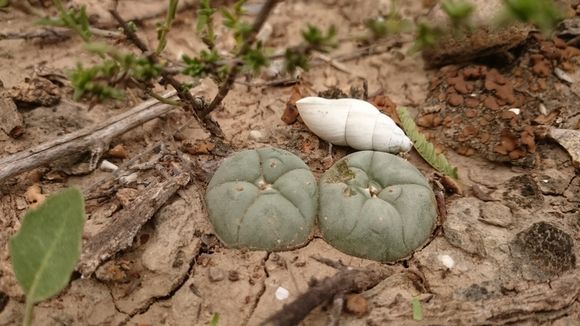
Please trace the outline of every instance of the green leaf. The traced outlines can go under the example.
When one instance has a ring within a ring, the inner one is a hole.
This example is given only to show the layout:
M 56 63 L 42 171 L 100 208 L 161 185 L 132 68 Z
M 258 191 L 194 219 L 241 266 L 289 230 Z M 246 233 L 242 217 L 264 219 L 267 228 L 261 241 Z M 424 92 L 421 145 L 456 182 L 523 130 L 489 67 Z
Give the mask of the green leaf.
M 27 302 L 34 303 L 47 299 L 60 292 L 68 283 L 81 252 L 81 238 L 85 220 L 84 209 L 84 201 L 82 195 L 77 189 L 69 188 L 47 198 L 38 208 L 29 210 L 25 216 L 20 229 L 16 235 L 10 240 L 9 247 L 13 267 L 16 278 L 26 294 Z
M 417 297 L 413 297 L 413 298 L 411 301 L 413 318 L 414 320 L 419 321 L 423 319 L 423 311 L 421 303 L 418 299 Z
M 220 314 L 216 312 L 216 313 L 213 314 L 211 319 L 210 322 L 210 326 L 217 326 L 219 321 Z
M 399 107 L 398 112 L 399 118 L 405 132 L 414 144 L 414 146 L 417 151 L 425 161 L 438 171 L 454 178 L 454 179 L 458 179 L 457 167 L 455 167 L 449 163 L 443 154 L 436 153 L 434 146 L 426 139 L 424 135 L 419 132 L 415 123 L 409 114 L 409 113 L 405 107 Z
M 10 0 L 0 0 L 0 8 L 2 8 L 6 7 L 10 4 Z

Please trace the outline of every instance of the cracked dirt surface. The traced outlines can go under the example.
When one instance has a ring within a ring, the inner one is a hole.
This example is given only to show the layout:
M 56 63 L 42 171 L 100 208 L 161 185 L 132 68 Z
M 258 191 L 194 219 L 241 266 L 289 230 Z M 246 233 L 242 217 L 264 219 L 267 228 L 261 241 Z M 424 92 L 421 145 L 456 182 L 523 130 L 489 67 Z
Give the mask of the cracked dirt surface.
M 403 38 L 387 52 L 340 62 L 346 73 L 329 64 L 317 64 L 301 75 L 301 89 L 311 95 L 335 86 L 347 92 L 351 86 L 361 87 L 363 76 L 368 82 L 370 95 L 383 94 L 398 105 L 408 106 L 418 117 L 417 122 L 438 142 L 451 162 L 458 167 L 464 195 L 449 194 L 446 199 L 447 217 L 429 243 L 406 261 L 391 265 L 395 273 L 361 295 L 368 308 L 359 313 L 346 309 L 338 313 L 340 325 L 414 324 L 411 301 L 417 298 L 423 307 L 423 323 L 431 325 L 452 324 L 536 324 L 575 325 L 580 318 L 580 276 L 575 255 L 580 251 L 580 178 L 567 151 L 548 138 L 534 138 L 534 152 L 524 138 L 519 123 L 537 126 L 532 120 L 543 114 L 536 101 L 520 107 L 523 119 L 509 118 L 499 124 L 515 128 L 503 143 L 498 128 L 485 129 L 500 148 L 465 156 L 455 135 L 465 130 L 464 120 L 451 121 L 448 129 L 434 123 L 432 107 L 437 105 L 442 124 L 447 115 L 466 117 L 476 107 L 486 114 L 496 112 L 482 101 L 470 108 L 460 80 L 470 65 L 425 71 L 422 57 L 407 54 L 412 39 Z M 218 325 L 257 325 L 308 289 L 310 280 L 332 276 L 337 271 L 310 258 L 318 255 L 357 268 L 377 268 L 378 263 L 345 255 L 316 236 L 302 249 L 273 253 L 227 249 L 217 240 L 208 221 L 203 202 L 204 186 L 196 181 L 175 194 L 137 234 L 131 247 L 101 265 L 90 278 L 75 276 L 63 293 L 38 305 L 34 316 L 43 325 L 206 325 L 219 313 Z M 78 37 L 55 41 L 0 40 L 0 79 L 7 90 L 34 76 L 48 79 L 57 91 L 43 95 L 48 101 L 17 109 L 24 120 L 22 137 L 14 139 L 0 130 L 0 158 L 121 113 L 144 99 L 143 94 L 132 90 L 123 102 L 99 104 L 89 110 L 86 103 L 73 103 L 70 89 L 60 76 L 78 62 L 89 63 L 97 60 L 85 52 Z M 309 165 L 317 177 L 329 167 L 327 144 L 312 135 L 300 121 L 290 126 L 280 120 L 292 91 L 291 87 L 251 86 L 239 83 L 224 101 L 224 108 L 213 113 L 231 143 L 239 149 L 276 146 L 297 154 Z M 44 195 L 70 185 L 86 188 L 102 178 L 110 178 L 110 173 L 97 170 L 88 175 L 73 175 L 60 171 L 62 161 L 25 173 L 0 186 L 0 326 L 21 323 L 24 299 L 11 270 L 7 243 L 30 204 L 25 199 L 26 189 L 39 184 Z M 278 49 L 300 41 L 299 30 L 311 22 L 323 28 L 340 21 L 339 33 L 350 34 L 364 32 L 364 19 L 388 13 L 389 1 L 286 1 L 280 4 L 268 21 L 274 31 L 265 45 Z M 157 177 L 153 171 L 135 185 L 111 187 L 106 195 L 87 200 L 88 217 L 85 237 L 90 237 L 111 223 L 111 216 L 132 200 Z M 128 158 L 105 157 L 117 165 L 123 163 L 163 137 L 189 118 L 185 112 L 176 110 L 114 139 L 111 147 L 122 143 Z M 543 77 L 559 92 L 546 94 L 550 110 L 558 107 L 559 117 L 543 116 L 547 125 L 576 129 L 579 111 L 574 100 L 580 81 L 564 82 L 551 75 Z M 168 56 L 197 52 L 203 44 L 195 34 L 194 8 L 180 12 L 168 39 Z M 523 75 L 514 76 L 508 67 L 485 66 L 487 75 L 495 68 L 509 80 L 535 75 L 531 61 L 544 62 L 547 51 L 529 54 L 524 49 L 536 49 L 538 40 L 533 38 L 526 47 L 513 53 L 527 63 L 518 65 Z M 0 11 L 0 32 L 35 30 L 31 17 L 19 11 Z M 207 134 L 195 123 L 184 129 L 179 140 L 166 143 L 169 148 L 184 148 L 207 139 Z M 332 302 L 316 308 L 302 323 L 306 325 L 326 325 L 334 316 Z M 148 0 L 141 12 L 133 0 L 124 0 L 122 14 L 151 16 L 163 1 Z M 486 89 L 483 75 L 468 81 L 482 93 L 504 101 L 498 111 L 512 109 L 509 96 L 502 100 L 497 87 Z M 203 165 L 211 173 L 221 158 L 212 154 L 183 154 Z M 152 45 L 155 40 L 155 23 L 162 21 L 160 15 L 143 21 L 139 30 Z M 418 2 L 400 3 L 402 15 L 415 18 L 429 11 Z M 217 91 L 215 85 L 207 79 L 194 89 L 197 95 L 209 98 Z M 405 157 L 429 178 L 433 172 L 414 151 Z M 521 147 L 530 164 L 512 165 L 508 155 Z M 565 61 L 570 76 L 577 77 L 578 58 L 572 51 Z M 107 1 L 74 1 L 89 4 L 100 16 Z M 350 54 L 356 46 L 345 41 L 335 52 Z M 334 161 L 353 151 L 346 148 L 334 148 Z M 463 104 L 453 105 L 450 94 L 461 94 Z M 563 61 L 549 61 L 548 70 L 561 65 Z M 105 27 L 109 17 L 94 16 Z M 55 93 L 61 96 L 57 105 L 49 101 Z M 281 288 L 288 290 L 288 298 L 277 296 Z M 499 76 L 494 76 L 496 84 L 505 85 Z M 540 53 L 543 58 L 531 59 L 527 56 Z M 481 75 L 484 63 L 476 63 Z M 88 157 L 77 157 L 86 164 Z

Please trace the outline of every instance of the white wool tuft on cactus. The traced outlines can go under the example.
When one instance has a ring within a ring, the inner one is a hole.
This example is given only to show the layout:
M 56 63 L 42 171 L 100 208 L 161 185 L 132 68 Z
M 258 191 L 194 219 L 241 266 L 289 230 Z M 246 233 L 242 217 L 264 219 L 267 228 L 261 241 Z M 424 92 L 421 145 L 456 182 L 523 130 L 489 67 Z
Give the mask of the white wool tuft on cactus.
M 407 152 L 412 148 L 412 142 L 390 117 L 382 113 L 378 109 L 368 102 L 352 98 L 328 99 L 317 97 L 305 97 L 296 102 L 299 113 L 307 127 L 318 136 L 324 140 L 335 145 L 348 146 L 360 150 L 372 150 L 392 153 Z

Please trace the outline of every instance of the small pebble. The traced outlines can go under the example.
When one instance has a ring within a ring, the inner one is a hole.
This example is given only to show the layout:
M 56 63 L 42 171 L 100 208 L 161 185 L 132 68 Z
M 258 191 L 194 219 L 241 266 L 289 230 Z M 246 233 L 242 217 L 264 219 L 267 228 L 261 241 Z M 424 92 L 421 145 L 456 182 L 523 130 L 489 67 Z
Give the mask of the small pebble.
M 439 254 L 438 259 L 446 268 L 450 269 L 454 267 L 455 263 L 455 262 L 451 256 L 446 254 L 444 255 L 440 255 Z
M 123 159 L 128 157 L 128 155 L 127 151 L 122 144 L 118 144 L 109 150 L 108 153 L 111 157 Z
M 230 270 L 228 273 L 228 280 L 232 281 L 233 282 L 238 281 L 240 278 L 239 272 L 234 270 Z
M 26 200 L 30 205 L 31 207 L 35 207 L 39 205 L 45 200 L 46 196 L 42 194 L 42 191 L 40 186 L 36 184 L 27 188 L 26 192 L 25 192 L 24 196 Z
M 367 313 L 368 311 L 368 300 L 361 295 L 360 294 L 356 294 L 354 295 L 348 296 L 346 302 L 346 310 L 360 317 Z
M 560 79 L 569 83 L 574 83 L 574 79 L 568 74 L 559 68 L 555 68 L 554 70 L 554 74 Z
M 111 172 L 115 171 L 119 168 L 116 165 L 106 160 L 103 160 L 101 163 L 100 168 L 102 171 Z
M 139 173 L 135 172 L 128 175 L 120 177 L 119 179 L 120 183 L 124 185 L 128 185 L 138 180 Z
M 213 282 L 218 282 L 223 280 L 224 278 L 225 280 L 225 274 L 223 270 L 219 268 L 215 267 L 209 267 L 208 270 L 208 276 L 210 281 Z
M 256 141 L 260 141 L 264 139 L 264 135 L 261 131 L 255 130 L 251 130 L 249 134 L 249 139 L 252 140 Z
M 289 291 L 286 289 L 282 287 L 278 287 L 275 293 L 275 297 L 280 301 L 285 300 L 289 297 Z

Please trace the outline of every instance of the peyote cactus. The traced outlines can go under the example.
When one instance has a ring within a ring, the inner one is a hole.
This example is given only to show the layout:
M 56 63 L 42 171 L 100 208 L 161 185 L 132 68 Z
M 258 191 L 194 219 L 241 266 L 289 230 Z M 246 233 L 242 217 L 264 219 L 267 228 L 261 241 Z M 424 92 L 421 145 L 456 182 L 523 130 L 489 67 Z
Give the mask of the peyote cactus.
M 209 217 L 218 237 L 229 247 L 273 251 L 292 249 L 306 243 L 311 237 L 318 206 L 318 196 L 316 180 L 306 164 L 298 157 L 291 153 L 280 149 L 268 148 L 242 151 L 224 160 L 209 183 L 206 198 Z
M 412 165 L 400 157 L 386 153 L 369 151 L 360 151 L 347 156 L 335 163 L 320 179 L 320 200 L 319 223 L 323 238 L 334 247 L 348 254 L 382 262 L 391 262 L 404 258 L 426 242 L 434 227 L 437 216 L 436 202 L 430 185 L 420 172 Z

